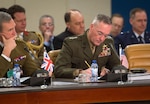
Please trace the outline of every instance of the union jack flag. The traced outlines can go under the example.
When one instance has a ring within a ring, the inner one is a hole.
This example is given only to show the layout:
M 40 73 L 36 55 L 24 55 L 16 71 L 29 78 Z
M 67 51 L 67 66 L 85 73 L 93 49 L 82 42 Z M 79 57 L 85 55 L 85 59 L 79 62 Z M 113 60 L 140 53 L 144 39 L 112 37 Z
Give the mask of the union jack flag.
M 48 71 L 49 73 L 50 71 L 53 72 L 53 69 L 54 65 L 47 52 L 45 50 L 43 60 L 43 65 L 42 63 L 41 68 L 43 68 L 43 69 Z

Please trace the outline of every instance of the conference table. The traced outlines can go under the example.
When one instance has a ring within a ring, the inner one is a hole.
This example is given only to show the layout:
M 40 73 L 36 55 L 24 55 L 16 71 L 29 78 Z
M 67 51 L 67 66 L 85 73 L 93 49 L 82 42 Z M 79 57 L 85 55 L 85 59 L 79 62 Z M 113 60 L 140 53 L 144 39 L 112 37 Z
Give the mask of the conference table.
M 150 80 L 138 80 L 131 82 L 133 83 L 127 82 L 126 82 L 122 84 L 118 84 L 118 82 L 108 82 L 102 81 L 95 83 L 78 83 L 71 79 L 52 79 L 52 83 L 45 88 L 41 88 L 41 86 L 28 86 L 16 87 L 4 88 L 0 88 L 0 103 L 3 104 L 71 104 L 92 103 L 90 104 L 97 103 L 101 103 L 120 102 L 143 101 L 150 101 Z

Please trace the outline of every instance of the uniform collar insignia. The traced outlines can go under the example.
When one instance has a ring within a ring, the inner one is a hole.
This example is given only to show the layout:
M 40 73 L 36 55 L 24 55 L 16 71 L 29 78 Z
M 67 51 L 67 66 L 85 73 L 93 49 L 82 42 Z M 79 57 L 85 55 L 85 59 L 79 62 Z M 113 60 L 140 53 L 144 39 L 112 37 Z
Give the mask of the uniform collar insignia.
M 28 41 L 30 44 L 31 44 L 37 43 L 37 40 L 32 40 Z
M 23 33 L 24 35 L 28 35 L 30 33 L 28 31 L 24 31 Z
M 111 55 L 111 52 L 109 47 L 107 46 L 109 45 L 104 44 L 102 48 L 102 52 L 98 55 L 98 57 L 102 57 Z

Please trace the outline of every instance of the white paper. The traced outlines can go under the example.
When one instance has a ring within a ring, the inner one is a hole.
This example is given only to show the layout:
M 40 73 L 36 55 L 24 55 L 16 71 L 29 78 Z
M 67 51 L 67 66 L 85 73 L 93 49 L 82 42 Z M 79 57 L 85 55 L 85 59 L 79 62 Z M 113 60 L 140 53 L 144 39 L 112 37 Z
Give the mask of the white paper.
M 131 80 L 141 80 L 150 79 L 150 73 L 138 73 L 136 74 L 128 74 L 128 79 Z

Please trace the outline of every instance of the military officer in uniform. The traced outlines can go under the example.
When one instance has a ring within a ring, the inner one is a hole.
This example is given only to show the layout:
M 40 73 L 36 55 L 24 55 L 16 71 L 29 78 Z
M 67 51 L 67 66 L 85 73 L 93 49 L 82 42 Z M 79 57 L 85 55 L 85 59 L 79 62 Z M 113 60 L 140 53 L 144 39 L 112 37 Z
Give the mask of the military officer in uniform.
M 83 35 L 75 37 L 69 37 L 65 39 L 61 50 L 60 53 L 57 58 L 56 61 L 54 69 L 54 73 L 55 77 L 62 78 L 74 78 L 80 74 L 78 73 L 86 73 L 91 74 L 91 71 L 89 67 L 86 63 L 89 63 L 87 64 L 91 65 L 92 60 L 97 60 L 97 61 L 99 68 L 99 76 L 103 76 L 104 75 L 115 66 L 120 65 L 120 61 L 118 56 L 113 46 L 113 39 L 109 36 L 111 29 L 111 21 L 109 17 L 101 14 L 98 14 L 94 19 L 90 26 L 89 30 L 86 31 Z
M 16 39 L 15 23 L 14 21 L 8 13 L 0 12 L 0 77 L 4 77 L 9 69 L 12 69 L 14 64 L 16 63 L 20 65 L 22 70 L 23 70 L 23 76 L 32 76 L 33 73 L 38 69 L 39 69 L 36 64 L 32 59 L 29 54 L 25 49 L 27 46 L 24 42 L 17 40 Z
M 39 64 L 39 67 L 42 63 L 43 59 L 44 46 L 43 43 L 44 45 L 43 37 L 42 35 L 37 33 L 33 31 L 26 31 L 26 20 L 25 9 L 19 5 L 12 5 L 12 6 L 8 8 L 8 12 L 12 17 L 13 18 L 15 23 L 16 23 L 16 27 L 15 27 L 17 34 L 17 38 L 21 39 L 22 40 L 27 44 L 28 48 L 28 50 L 35 59 L 35 60 L 38 66 Z
M 137 44 L 150 43 L 150 33 L 145 31 L 147 27 L 147 15 L 145 10 L 141 8 L 133 8 L 130 12 L 130 23 L 132 27 L 132 29 L 131 30 L 119 35 L 118 37 L 117 35 L 116 44 L 117 42 L 116 47 L 118 51 L 119 49 L 119 45 L 120 43 L 123 49 L 128 45 L 135 44 Z

